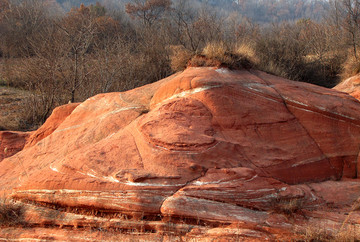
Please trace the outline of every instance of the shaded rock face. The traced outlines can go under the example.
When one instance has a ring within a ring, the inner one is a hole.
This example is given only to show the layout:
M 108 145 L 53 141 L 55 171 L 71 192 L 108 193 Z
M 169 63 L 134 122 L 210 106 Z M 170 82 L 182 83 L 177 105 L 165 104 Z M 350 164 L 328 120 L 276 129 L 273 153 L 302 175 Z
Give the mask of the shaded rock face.
M 301 229 L 319 223 L 330 223 L 334 229 L 345 220 L 356 223 L 360 220 L 359 213 L 347 219 L 345 215 L 360 195 L 359 167 L 360 129 L 360 103 L 349 95 L 304 83 L 294 82 L 276 77 L 257 71 L 231 71 L 227 69 L 205 68 L 189 68 L 183 72 L 149 85 L 121 93 L 100 94 L 87 100 L 79 105 L 75 104 L 61 108 L 35 133 L 22 151 L 0 162 L 0 187 L 12 198 L 27 206 L 27 221 L 33 224 L 49 224 L 59 226 L 83 226 L 127 229 L 140 227 L 144 231 L 172 231 L 180 234 L 214 236 L 224 233 L 238 233 L 245 238 L 273 239 L 293 232 L 293 222 Z
M 0 162 L 4 159 L 8 157 L 12 156 L 23 149 L 28 139 L 31 134 L 31 132 L 25 132 L 27 133 L 22 132 L 4 131 L 0 131 Z

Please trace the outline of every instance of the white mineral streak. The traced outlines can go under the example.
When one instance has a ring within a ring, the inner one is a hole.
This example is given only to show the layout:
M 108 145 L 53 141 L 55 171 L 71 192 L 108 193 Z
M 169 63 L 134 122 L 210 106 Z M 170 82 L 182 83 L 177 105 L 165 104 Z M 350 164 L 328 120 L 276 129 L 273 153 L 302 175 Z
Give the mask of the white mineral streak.
M 141 106 L 132 106 L 128 107 L 124 107 L 117 109 L 114 110 L 104 114 L 99 117 L 100 120 L 102 120 L 106 118 L 111 115 L 116 114 L 121 112 L 135 109 L 140 109 L 144 107 Z
M 119 181 L 113 177 L 111 176 L 104 176 L 103 178 L 111 182 L 119 183 Z
M 160 187 L 174 187 L 185 186 L 186 184 L 187 183 L 179 184 L 167 184 L 151 183 L 147 183 L 133 182 L 127 181 L 126 183 L 122 183 L 129 186 L 143 186 Z
M 275 102 L 277 103 L 281 103 L 283 102 L 280 97 L 273 96 L 275 97 L 272 98 L 268 94 L 266 95 L 261 95 L 266 93 L 265 92 L 259 89 L 253 88 L 252 86 L 254 85 L 250 84 L 242 84 L 243 86 L 252 91 L 250 91 L 243 89 L 241 91 L 257 96 L 258 96 L 269 101 Z
M 227 68 L 219 68 L 215 70 L 217 73 L 222 74 L 230 74 L 231 73 L 229 69 Z
M 96 176 L 90 173 L 87 173 L 87 175 L 91 177 L 96 178 Z
M 275 189 L 273 188 L 269 188 L 271 189 L 264 189 L 250 190 L 246 190 L 246 192 L 257 192 L 255 193 L 262 192 L 266 192 L 275 191 Z
M 60 173 L 58 169 L 57 168 L 52 166 L 54 164 L 51 164 L 50 167 L 50 169 L 54 171 L 55 172 Z
M 85 176 L 87 176 L 87 174 L 80 171 L 76 171 L 76 172 Z
M 193 184 L 191 185 L 199 186 L 213 184 L 222 184 L 233 183 L 236 181 L 234 180 L 226 180 L 228 181 L 224 180 L 226 181 L 222 180 L 216 180 L 218 181 L 205 182 L 197 181 L 193 182 Z
M 242 179 L 244 178 L 239 178 L 227 180 L 222 179 L 215 181 L 206 182 L 198 181 L 194 181 L 191 185 L 199 186 L 211 184 L 223 184 L 234 183 L 238 180 L 244 182 L 249 182 L 258 177 L 258 175 L 254 175 L 254 176 L 246 180 Z
M 299 161 L 295 164 L 294 164 L 290 167 L 296 167 L 304 164 L 308 164 L 317 162 L 323 160 L 327 158 L 327 156 L 322 155 L 318 157 L 315 157 L 308 159 L 300 161 Z
M 191 89 L 187 90 L 177 93 L 166 99 L 161 102 L 163 102 L 177 98 L 180 98 L 188 96 L 201 92 L 215 88 L 221 87 L 223 85 L 214 85 L 212 86 L 204 86 Z
M 317 199 L 317 198 L 313 193 L 311 190 L 310 192 L 312 200 L 310 201 L 316 201 Z
M 254 175 L 253 177 L 245 181 L 248 182 L 249 182 L 253 180 L 258 177 L 258 175 Z
M 66 194 L 67 196 L 71 196 L 73 195 L 77 197 L 81 193 L 84 197 L 85 195 L 83 194 L 89 194 L 90 198 L 92 196 L 96 196 L 101 195 L 101 197 L 115 198 L 118 199 L 120 195 L 122 197 L 130 197 L 134 195 L 138 195 L 139 190 L 127 190 L 123 191 L 115 190 L 105 191 L 107 192 L 101 191 L 83 190 L 61 189 L 52 190 L 46 189 L 30 189 L 28 190 L 20 191 L 16 191 L 16 194 L 20 194 L 41 195 L 48 194 L 52 195 L 58 193 L 62 194 Z M 142 190 L 141 193 L 148 193 L 155 194 L 159 192 L 155 190 L 154 190 Z M 171 194 L 174 192 L 168 191 L 163 191 L 161 192 L 167 194 L 167 193 Z
M 282 98 L 289 102 L 291 102 L 299 105 L 305 107 L 312 107 L 332 114 L 352 120 L 358 120 L 358 119 L 344 114 L 340 114 L 340 113 L 328 110 L 325 108 L 320 106 L 316 106 L 314 105 L 310 106 L 298 100 L 295 100 L 285 96 L 282 97 Z M 258 89 L 252 87 L 254 86 L 258 86 L 260 85 L 255 85 L 252 83 L 248 83 L 250 84 L 242 84 L 249 89 L 259 93 L 264 93 L 264 92 Z M 306 109 L 307 108 L 295 107 L 297 108 L 308 112 L 317 113 L 332 119 L 337 120 L 339 119 L 337 119 L 325 114 L 320 113 Z M 264 96 L 262 97 L 268 100 L 278 102 L 277 100 L 273 99 Z M 339 120 L 340 121 L 344 122 L 343 120 Z
M 115 135 L 117 133 L 115 132 L 111 134 L 104 139 L 109 139 Z
M 340 114 L 340 113 L 328 110 L 326 108 L 319 106 L 314 106 L 316 105 L 312 106 L 312 107 L 328 113 L 337 115 L 338 116 L 352 120 L 357 120 L 359 119 L 349 116 L 348 116 L 344 114 Z M 300 105 L 305 107 L 309 107 L 310 106 L 306 104 L 296 100 L 291 99 L 288 97 L 284 97 L 284 99 L 290 102 L 292 102 Z M 298 107 L 294 107 L 308 112 L 309 112 L 321 114 L 322 115 L 335 120 L 344 121 L 332 117 L 328 115 L 305 109 Z

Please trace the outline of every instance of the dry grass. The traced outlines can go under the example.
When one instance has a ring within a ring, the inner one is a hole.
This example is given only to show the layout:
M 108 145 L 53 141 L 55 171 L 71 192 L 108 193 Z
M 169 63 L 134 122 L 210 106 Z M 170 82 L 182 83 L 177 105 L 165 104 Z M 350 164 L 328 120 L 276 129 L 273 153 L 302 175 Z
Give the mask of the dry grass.
M 360 241 L 360 228 L 359 226 L 349 225 L 343 230 L 336 233 L 332 232 L 324 227 L 318 226 L 310 226 L 305 230 L 302 241 L 307 241 L 311 242 L 324 241 L 339 242 L 337 241 L 346 242 L 353 242 Z
M 336 241 L 342 241 L 351 242 L 360 241 L 360 227 L 358 226 L 352 225 L 348 225 L 345 229 L 339 232 L 335 235 L 333 240 Z
M 309 226 L 305 231 L 303 239 L 306 241 L 331 241 L 338 242 L 336 241 L 347 242 L 353 242 L 360 241 L 360 225 L 356 224 L 349 224 L 348 222 L 353 212 L 360 210 L 360 198 L 353 203 L 351 210 L 344 220 L 341 226 L 337 232 L 330 232 L 330 230 L 327 231 L 324 227 Z
M 299 211 L 303 208 L 303 200 L 298 198 L 287 199 L 283 199 L 279 198 L 281 199 L 275 199 L 272 206 L 274 211 L 275 212 L 283 214 L 290 216 L 295 213 Z
M 170 46 L 171 54 L 171 67 L 173 71 L 180 71 L 184 70 L 187 66 L 196 67 L 226 67 L 230 69 L 249 69 L 255 66 L 259 61 L 256 57 L 254 49 L 249 45 L 243 44 L 232 47 L 227 46 L 222 42 L 209 42 L 204 48 L 200 54 L 194 53 L 188 50 L 181 46 Z
M 335 236 L 335 239 L 338 241 L 360 241 L 360 227 L 358 224 L 357 226 L 353 225 L 353 226 L 348 224 L 348 222 L 353 213 L 360 210 L 360 197 L 356 200 L 355 200 L 351 208 L 351 210 L 343 222 L 338 232 Z
M 196 67 L 226 67 L 230 69 L 240 70 L 241 69 L 249 69 L 254 67 L 255 63 L 251 61 L 251 59 L 245 54 L 228 47 L 224 44 L 220 42 L 212 42 L 205 46 L 203 50 L 201 55 L 196 55 L 192 57 L 188 64 L 189 66 Z
M 250 52 L 250 46 L 239 46 L 238 48 L 234 47 L 232 48 L 228 46 L 221 42 L 211 42 L 205 46 L 202 53 L 205 58 L 209 60 L 204 63 L 204 66 L 212 66 L 221 67 L 219 66 L 227 67 L 231 69 L 249 69 L 255 66 L 256 63 L 255 58 L 251 58 L 256 54 Z M 195 60 L 200 59 L 196 56 L 191 61 L 192 66 L 195 64 Z
M 304 241 L 329 241 L 334 237 L 327 232 L 325 228 L 319 227 L 310 226 L 305 230 L 304 234 L 304 238 L 303 236 Z
M 220 59 L 218 60 L 225 58 L 226 54 L 229 52 L 229 48 L 222 42 L 209 42 L 205 47 L 202 52 L 203 55 L 210 59 Z
M 241 55 L 245 57 L 252 63 L 256 65 L 258 65 L 260 62 L 259 58 L 256 53 L 255 48 L 249 44 L 245 43 L 241 43 L 236 46 L 235 45 L 234 52 L 236 54 Z
M 359 73 L 360 71 L 360 59 L 356 59 L 352 54 L 351 56 L 349 56 L 345 62 L 342 67 L 341 79 L 344 80 L 353 76 Z
M 0 202 L 0 226 L 9 226 L 20 225 L 24 225 L 24 207 L 11 201 L 1 197 Z
M 26 102 L 30 95 L 30 92 L 25 91 L 10 87 L 0 86 L 0 129 L 7 130 L 28 130 L 22 124 L 24 115 L 29 109 Z
M 178 46 L 171 46 L 169 47 L 171 55 L 170 56 L 170 65 L 172 70 L 176 72 L 181 71 L 183 71 L 187 66 L 189 61 L 193 55 L 193 53 L 184 47 L 180 45 L 176 45 Z

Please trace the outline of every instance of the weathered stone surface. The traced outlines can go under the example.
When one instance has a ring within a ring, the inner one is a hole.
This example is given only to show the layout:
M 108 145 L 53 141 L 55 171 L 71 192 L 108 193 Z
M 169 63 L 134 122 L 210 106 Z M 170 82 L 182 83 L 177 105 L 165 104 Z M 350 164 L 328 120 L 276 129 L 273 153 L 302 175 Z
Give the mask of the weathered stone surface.
M 360 75 L 358 74 L 343 81 L 333 88 L 336 90 L 348 93 L 349 94 L 358 99 L 360 99 Z
M 64 121 L 66 117 L 70 115 L 73 110 L 79 105 L 77 104 L 69 104 L 67 105 L 61 106 L 55 109 L 52 114 L 46 122 L 37 130 L 33 132 L 24 132 L 4 131 L 0 131 L 0 161 L 15 154 L 20 151 L 27 148 L 32 146 L 37 143 L 41 140 L 54 132 L 60 124 Z
M 303 231 L 309 224 L 328 223 L 332 226 L 340 226 L 360 195 L 359 164 L 360 136 L 360 103 L 349 95 L 333 90 L 278 78 L 259 71 L 231 71 L 227 69 L 205 68 L 189 68 L 183 72 L 149 85 L 121 93 L 100 94 L 78 105 L 74 104 L 59 108 L 39 130 L 33 134 L 25 149 L 0 163 L 0 188 L 28 208 L 26 218 L 29 224 L 60 226 L 109 228 L 130 230 L 135 227 L 141 231 L 195 235 L 199 232 L 205 236 L 234 235 L 251 239 L 276 239 L 294 232 L 294 225 Z M 358 224 L 355 215 L 347 220 Z M 325 218 L 320 214 L 328 214 L 332 219 Z
M 79 104 L 77 103 L 73 103 L 65 105 L 55 108 L 51 115 L 42 126 L 31 135 L 28 140 L 25 146 L 25 148 L 30 147 L 34 145 L 46 137 L 54 132 L 59 126 L 72 112 Z

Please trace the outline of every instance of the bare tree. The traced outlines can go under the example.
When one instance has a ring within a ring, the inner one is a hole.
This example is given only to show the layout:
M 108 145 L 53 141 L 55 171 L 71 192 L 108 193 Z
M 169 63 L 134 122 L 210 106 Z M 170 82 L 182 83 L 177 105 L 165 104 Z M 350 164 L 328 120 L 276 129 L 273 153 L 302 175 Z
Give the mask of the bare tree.
M 349 45 L 352 48 L 355 59 L 358 59 L 357 49 L 359 44 L 360 38 L 360 0 L 344 0 L 338 1 L 334 0 L 330 2 L 331 6 L 330 15 L 332 22 L 339 30 L 339 31 L 343 30 L 346 35 L 348 36 L 347 40 Z
M 151 26 L 153 23 L 161 18 L 165 11 L 169 10 L 171 5 L 171 0 L 134 0 L 133 2 L 126 4 L 126 12 L 134 19 L 138 19 L 142 20 L 143 24 L 146 25 Z
M 205 46 L 207 42 L 218 41 L 223 38 L 223 26 L 224 20 L 216 14 L 216 12 L 204 5 L 198 8 L 194 8 L 189 1 L 185 0 L 179 0 L 174 6 L 171 15 L 172 22 L 168 30 L 175 38 L 174 42 L 182 45 L 186 48 L 194 52 L 197 52 Z
M 18 4 L 17 4 L 12 1 L 2 0 L 0 3 L 0 35 L 2 52 L 7 56 L 29 56 L 33 54 L 32 50 L 27 41 L 27 37 L 37 34 L 43 27 L 48 17 L 48 6 L 45 0 L 35 1 L 37 0 L 25 0 Z

